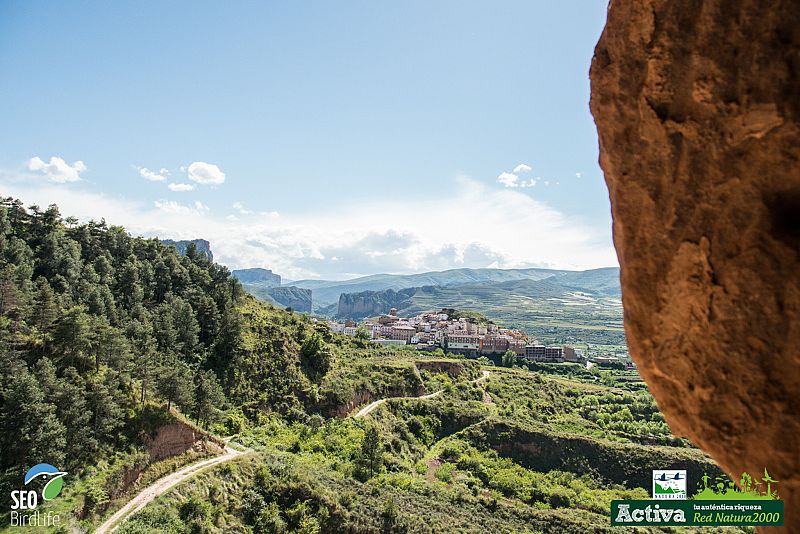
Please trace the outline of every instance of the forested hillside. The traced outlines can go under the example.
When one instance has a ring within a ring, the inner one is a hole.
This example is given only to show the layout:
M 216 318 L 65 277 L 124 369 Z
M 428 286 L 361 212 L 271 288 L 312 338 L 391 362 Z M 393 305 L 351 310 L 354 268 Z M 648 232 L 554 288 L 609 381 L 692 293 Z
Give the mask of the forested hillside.
M 62 218 L 56 206 L 26 209 L 19 201 L 7 198 L 0 203 L 0 428 L 0 470 L 3 488 L 16 484 L 25 468 L 43 460 L 75 473 L 103 457 L 141 441 L 143 429 L 148 428 L 145 406 L 156 400 L 163 408 L 178 407 L 202 426 L 217 422 L 229 398 L 238 406 L 258 405 L 290 415 L 301 413 L 312 379 L 317 380 L 327 371 L 327 356 L 309 323 L 288 313 L 271 317 L 269 322 L 248 320 L 239 308 L 251 300 L 225 267 L 210 262 L 190 244 L 184 256 L 155 239 L 132 238 L 123 228 L 106 225 L 104 221 L 79 224 L 72 218 Z M 252 333 L 260 328 L 269 341 Z

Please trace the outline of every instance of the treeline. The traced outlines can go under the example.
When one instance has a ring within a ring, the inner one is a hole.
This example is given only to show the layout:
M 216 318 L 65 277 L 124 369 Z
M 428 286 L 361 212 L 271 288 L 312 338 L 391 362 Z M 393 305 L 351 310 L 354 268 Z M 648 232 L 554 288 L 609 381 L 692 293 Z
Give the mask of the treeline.
M 132 237 L 122 228 L 95 221 L 80 225 L 75 218 L 62 218 L 56 206 L 25 208 L 19 200 L 0 198 L 0 432 L 0 482 L 16 484 L 25 468 L 42 461 L 72 471 L 105 454 L 135 444 L 141 439 L 131 429 L 144 427 L 133 420 L 149 412 L 140 408 L 155 401 L 167 408 L 175 406 L 201 424 L 212 423 L 227 402 L 269 411 L 276 399 L 292 398 L 295 412 L 304 405 L 296 399 L 327 371 L 328 356 L 307 320 L 283 313 L 282 324 L 251 325 L 241 310 L 243 303 L 256 306 L 225 267 L 212 263 L 191 244 L 184 255 L 154 239 Z M 277 361 L 262 362 L 265 353 Z

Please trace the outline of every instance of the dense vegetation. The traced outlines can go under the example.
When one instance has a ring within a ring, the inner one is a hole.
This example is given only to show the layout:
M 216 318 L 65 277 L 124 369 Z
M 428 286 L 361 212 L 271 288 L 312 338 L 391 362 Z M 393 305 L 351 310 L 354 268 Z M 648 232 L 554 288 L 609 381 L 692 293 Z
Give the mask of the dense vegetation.
M 575 366 L 495 367 L 490 362 L 374 345 L 366 340 L 332 333 L 323 322 L 264 304 L 247 295 L 228 271 L 188 245 L 184 255 L 154 239 L 137 238 L 101 221 L 82 224 L 61 217 L 56 207 L 26 209 L 12 198 L 0 201 L 0 451 L 0 488 L 5 500 L 29 466 L 44 460 L 70 472 L 63 496 L 45 506 L 70 515 L 69 529 L 91 529 L 125 499 L 158 477 L 213 450 L 151 462 L 145 444 L 158 428 L 191 421 L 213 433 L 234 435 L 235 442 L 254 450 L 191 480 L 123 525 L 120 532 L 483 532 L 528 531 L 581 532 L 605 530 L 610 499 L 644 497 L 650 468 L 688 466 L 694 473 L 717 468 L 684 441 L 671 436 L 650 395 L 615 371 L 588 371 Z M 364 419 L 348 417 L 362 405 L 385 396 L 392 398 Z M 442 393 L 422 400 L 412 398 L 431 392 Z
M 25 209 L 18 200 L 4 199 L 0 205 L 0 427 L 0 484 L 4 489 L 17 482 L 26 467 L 43 460 L 73 472 L 138 442 L 149 421 L 141 421 L 149 402 L 155 400 L 177 407 L 201 424 L 215 423 L 228 400 L 247 409 L 261 407 L 291 416 L 304 415 L 303 404 L 311 401 L 311 383 L 325 374 L 328 357 L 309 321 L 291 314 L 271 313 L 269 320 L 254 316 L 265 307 L 255 307 L 225 267 L 210 262 L 190 244 L 184 256 L 155 239 L 132 238 L 121 227 L 108 227 L 103 221 L 84 224 L 60 216 L 57 207 Z
M 274 415 L 245 430 L 237 439 L 257 452 L 234 464 L 220 467 L 181 488 L 166 500 L 152 506 L 123 526 L 122 533 L 143 533 L 167 524 L 170 532 L 225 532 L 252 529 L 256 532 L 606 532 L 610 499 L 647 499 L 650 470 L 654 466 L 682 466 L 697 474 L 716 469 L 700 452 L 687 447 L 646 447 L 604 432 L 597 438 L 578 432 L 567 434 L 546 426 L 517 421 L 507 413 L 513 409 L 508 397 L 490 393 L 507 381 L 530 380 L 534 390 L 519 390 L 522 402 L 530 391 L 560 403 L 568 394 L 560 379 L 528 377 L 525 372 L 493 370 L 487 386 L 465 380 L 466 376 L 444 372 L 433 374 L 445 390 L 442 396 L 424 401 L 409 399 L 391 400 L 367 419 L 339 418 L 289 422 Z

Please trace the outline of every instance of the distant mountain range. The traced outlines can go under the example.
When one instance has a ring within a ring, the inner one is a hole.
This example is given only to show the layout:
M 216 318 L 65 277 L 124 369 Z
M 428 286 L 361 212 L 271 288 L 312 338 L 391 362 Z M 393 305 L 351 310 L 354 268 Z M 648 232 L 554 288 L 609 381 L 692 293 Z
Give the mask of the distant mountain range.
M 408 275 L 377 274 L 344 281 L 302 280 L 291 282 L 294 286 L 313 290 L 314 309 L 318 309 L 338 303 L 340 295 L 344 293 L 359 293 L 365 291 L 399 290 L 413 287 L 436 286 L 448 287 L 452 286 L 546 279 L 563 286 L 576 288 L 608 296 L 620 296 L 619 268 L 605 268 L 582 271 L 571 271 L 534 268 L 520 269 L 469 269 L 465 268 Z
M 504 325 L 522 329 L 544 342 L 584 342 L 616 348 L 625 346 L 620 295 L 619 269 L 615 267 L 578 271 L 535 268 L 515 269 L 456 269 L 407 275 L 378 274 L 342 281 L 316 280 L 286 281 L 269 269 L 259 268 L 233 270 L 232 274 L 241 282 L 244 289 L 260 299 L 281 307 L 290 307 L 294 310 L 343 319 L 360 319 L 385 313 L 394 306 L 405 316 L 432 309 L 449 308 L 476 311 Z M 213 258 L 207 241 L 199 239 L 191 241 L 163 241 L 184 253 L 190 242 L 194 243 L 198 250 Z
M 280 307 L 288 307 L 301 312 L 312 312 L 312 293 L 310 289 L 293 286 L 281 286 L 281 277 L 268 269 L 260 268 L 232 270 L 233 276 L 239 280 L 244 289 L 258 298 Z
M 312 291 L 308 289 L 291 286 L 268 287 L 260 285 L 248 284 L 242 284 L 244 289 L 259 299 L 272 304 L 278 307 L 287 308 L 291 308 L 296 311 L 308 313 L 312 312 Z
M 406 316 L 433 309 L 452 308 L 479 312 L 500 324 L 521 329 L 543 342 L 587 343 L 624 348 L 625 343 L 620 295 L 619 271 L 616 267 L 584 271 L 560 271 L 527 269 L 510 271 L 496 270 L 461 270 L 450 280 L 462 280 L 471 276 L 481 281 L 446 285 L 430 285 L 398 289 L 372 290 L 350 293 L 340 293 L 338 304 L 315 308 L 316 313 L 329 315 L 341 319 L 360 319 L 388 312 L 391 307 L 397 308 L 400 314 Z M 433 279 L 446 280 L 449 272 L 418 275 L 424 280 Z M 382 284 L 394 281 L 391 277 L 382 277 L 377 281 Z M 401 284 L 414 276 L 400 278 Z

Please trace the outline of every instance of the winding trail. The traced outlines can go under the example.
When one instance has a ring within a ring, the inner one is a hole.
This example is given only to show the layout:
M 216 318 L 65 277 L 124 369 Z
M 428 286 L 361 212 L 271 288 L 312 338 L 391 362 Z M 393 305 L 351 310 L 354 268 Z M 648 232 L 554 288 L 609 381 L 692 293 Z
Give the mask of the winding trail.
M 185 467 L 161 478 L 142 490 L 96 529 L 94 534 L 108 534 L 112 532 L 129 517 L 142 509 L 159 496 L 164 494 L 180 483 L 208 468 L 231 460 L 252 451 L 248 449 L 242 452 L 227 445 L 223 454 Z M 362 418 L 368 415 L 380 406 L 389 400 L 422 400 L 434 398 L 442 394 L 444 389 L 416 397 L 394 397 L 379 399 L 367 405 L 358 411 L 353 417 Z M 469 382 L 478 383 L 484 381 L 490 376 L 490 371 L 482 370 L 482 376 Z
M 159 479 L 141 491 L 95 530 L 95 534 L 107 534 L 113 531 L 126 519 L 143 508 L 156 498 L 170 490 L 178 484 L 188 479 L 209 467 L 223 463 L 253 451 L 248 450 L 240 451 L 226 445 L 225 452 L 221 455 L 192 464 Z
M 353 417 L 356 418 L 362 418 L 368 415 L 380 406 L 390 400 L 422 400 L 434 398 L 440 395 L 445 391 L 442 389 L 432 393 L 415 397 L 394 397 L 378 399 L 360 409 Z M 490 372 L 486 370 L 482 370 L 482 376 L 469 382 L 472 383 L 478 383 L 485 380 L 490 376 Z

